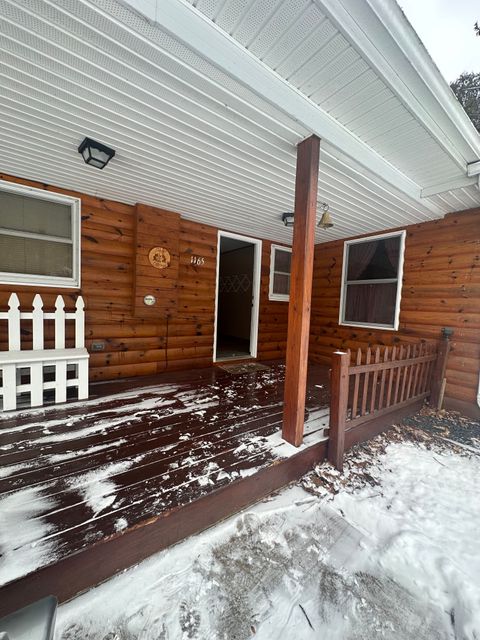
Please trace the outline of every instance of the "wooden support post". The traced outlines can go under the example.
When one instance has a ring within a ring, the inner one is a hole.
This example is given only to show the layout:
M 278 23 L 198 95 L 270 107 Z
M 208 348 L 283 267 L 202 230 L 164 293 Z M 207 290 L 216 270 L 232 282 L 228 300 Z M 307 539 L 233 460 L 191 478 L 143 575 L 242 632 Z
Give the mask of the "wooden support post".
M 442 388 L 444 389 L 445 381 L 444 383 L 449 352 L 451 347 L 450 338 L 453 333 L 451 329 L 444 328 L 442 331 L 442 336 L 439 342 L 437 358 L 432 374 L 431 383 L 431 390 L 429 403 L 433 410 L 441 409 L 443 402 L 443 397 Z
M 330 383 L 331 389 L 330 414 L 328 452 L 328 461 L 340 471 L 343 469 L 343 460 L 345 444 L 345 428 L 347 411 L 349 387 L 349 377 L 350 353 L 340 352 L 335 352 L 332 357 L 332 366 Z
M 316 220 L 320 141 L 317 136 L 312 135 L 297 146 L 297 157 L 293 241 L 286 360 L 286 374 L 284 396 L 283 430 L 282 435 L 284 439 L 295 446 L 300 446 L 303 440 L 305 403 L 308 361 L 308 354 L 315 231 Z

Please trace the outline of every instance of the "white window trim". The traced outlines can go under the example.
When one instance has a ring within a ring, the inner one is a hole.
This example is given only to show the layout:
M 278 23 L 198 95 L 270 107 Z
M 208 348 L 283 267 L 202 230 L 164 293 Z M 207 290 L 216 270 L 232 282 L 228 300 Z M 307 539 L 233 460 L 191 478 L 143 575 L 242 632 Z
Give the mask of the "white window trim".
M 272 244 L 271 247 L 270 265 L 269 284 L 269 301 L 284 301 L 288 302 L 290 298 L 290 294 L 282 294 L 274 293 L 273 289 L 274 283 L 274 276 L 275 254 L 277 250 L 286 251 L 292 253 L 292 248 L 287 246 Z M 291 272 L 287 275 L 291 276 Z M 276 273 L 282 273 L 281 271 Z
M 401 298 L 403 283 L 403 272 L 406 231 L 404 230 L 356 239 L 344 241 L 342 273 L 340 298 L 339 319 L 339 325 L 344 326 L 349 326 L 362 328 L 388 330 L 397 332 L 399 325 Z M 392 238 L 393 237 L 400 237 L 398 274 L 396 279 L 391 279 L 369 280 L 370 284 L 382 282 L 397 281 L 397 290 L 395 312 L 393 325 L 389 325 L 377 323 L 360 323 L 344 320 L 344 314 L 346 303 L 347 284 L 346 282 L 348 246 L 370 241 Z
M 34 286 L 64 288 L 80 288 L 81 280 L 81 199 L 36 188 L 0 180 L 0 191 L 5 191 L 16 194 L 67 205 L 71 207 L 72 215 L 72 230 L 71 239 L 39 234 L 16 232 L 7 229 L 6 235 L 17 235 L 23 237 L 37 237 L 41 239 L 67 243 L 72 245 L 72 276 L 67 278 L 43 275 L 0 272 L 0 284 L 16 284 L 24 286 Z

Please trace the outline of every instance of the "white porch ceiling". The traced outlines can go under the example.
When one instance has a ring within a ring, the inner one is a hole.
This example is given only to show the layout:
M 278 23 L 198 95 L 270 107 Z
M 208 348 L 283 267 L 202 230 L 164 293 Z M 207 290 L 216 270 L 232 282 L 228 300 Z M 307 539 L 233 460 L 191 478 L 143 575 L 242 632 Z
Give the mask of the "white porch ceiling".
M 337 28 L 335 12 L 342 3 L 299 0 L 191 0 L 195 7 L 181 0 L 133 0 L 129 3 L 112 0 L 0 0 L 0 171 L 129 203 L 142 202 L 180 212 L 184 217 L 242 233 L 290 243 L 292 232 L 281 225 L 281 213 L 293 208 L 296 143 L 313 132 L 306 120 L 325 126 L 332 139 L 322 136 L 319 203 L 328 202 L 335 221 L 334 229 L 317 232 L 317 242 L 414 223 L 442 216 L 445 212 L 480 206 L 477 177 L 468 177 L 466 166 L 480 157 L 480 138 L 460 119 L 463 131 L 435 100 L 412 113 L 404 93 L 415 90 L 416 74 L 407 87 L 384 79 L 380 68 L 358 50 L 358 40 Z M 254 70 L 252 66 L 226 72 L 219 49 L 213 65 L 208 48 L 223 36 L 228 60 L 242 60 L 264 73 L 273 90 L 281 80 L 282 95 L 292 96 L 291 109 L 272 102 L 260 86 L 256 88 L 237 75 Z M 75 149 L 86 134 L 116 149 L 117 155 L 103 172 L 86 165 Z M 303 107 L 297 118 L 291 110 L 300 100 Z M 173 20 L 178 11 L 187 18 L 181 23 Z M 362 21 L 361 15 L 354 18 L 352 29 Z

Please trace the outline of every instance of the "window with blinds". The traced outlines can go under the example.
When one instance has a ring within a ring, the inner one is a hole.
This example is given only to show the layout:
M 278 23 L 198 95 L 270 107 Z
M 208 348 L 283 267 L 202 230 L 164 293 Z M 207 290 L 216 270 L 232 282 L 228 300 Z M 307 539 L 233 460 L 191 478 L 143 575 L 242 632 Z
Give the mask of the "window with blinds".
M 65 287 L 79 287 L 80 259 L 79 227 L 80 221 L 80 204 L 78 199 L 10 183 L 0 182 L 0 283 Z
M 343 271 L 339 320 L 340 324 L 371 328 L 398 329 L 402 283 L 405 231 L 345 242 L 344 248 Z
M 271 245 L 271 264 L 270 273 L 269 300 L 285 301 L 289 301 L 290 285 L 291 263 L 291 256 L 292 252 L 291 248 L 275 245 Z

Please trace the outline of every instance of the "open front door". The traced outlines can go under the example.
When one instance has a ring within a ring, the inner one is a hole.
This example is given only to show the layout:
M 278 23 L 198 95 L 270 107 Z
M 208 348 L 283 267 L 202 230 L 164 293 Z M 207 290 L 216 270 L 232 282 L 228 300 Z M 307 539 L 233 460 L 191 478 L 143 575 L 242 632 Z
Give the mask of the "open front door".
M 259 299 L 260 284 L 261 240 L 220 231 L 218 241 L 217 267 L 216 309 L 214 348 L 214 361 L 256 357 L 257 352 Z

